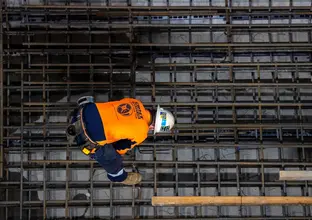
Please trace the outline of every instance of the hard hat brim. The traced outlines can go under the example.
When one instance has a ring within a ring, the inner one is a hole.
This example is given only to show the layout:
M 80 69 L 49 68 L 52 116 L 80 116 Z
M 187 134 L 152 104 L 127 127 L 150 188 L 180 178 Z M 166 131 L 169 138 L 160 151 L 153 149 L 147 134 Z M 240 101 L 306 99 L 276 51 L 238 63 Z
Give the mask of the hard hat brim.
M 160 116 L 160 107 L 158 104 L 157 108 L 155 120 L 154 132 L 154 136 L 158 131 L 156 130 L 160 128 L 158 128 L 159 120 L 157 120 Z

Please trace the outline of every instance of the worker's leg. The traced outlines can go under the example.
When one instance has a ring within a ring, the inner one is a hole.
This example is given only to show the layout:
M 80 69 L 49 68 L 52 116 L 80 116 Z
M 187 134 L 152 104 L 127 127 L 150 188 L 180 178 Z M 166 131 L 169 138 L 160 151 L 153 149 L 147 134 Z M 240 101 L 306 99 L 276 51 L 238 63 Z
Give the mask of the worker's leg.
M 98 149 L 97 150 L 93 156 L 94 159 L 107 171 L 107 175 L 110 180 L 114 182 L 123 182 L 126 178 L 127 180 L 128 173 L 124 170 L 122 162 L 122 157 L 119 155 L 111 144 L 108 144 Z

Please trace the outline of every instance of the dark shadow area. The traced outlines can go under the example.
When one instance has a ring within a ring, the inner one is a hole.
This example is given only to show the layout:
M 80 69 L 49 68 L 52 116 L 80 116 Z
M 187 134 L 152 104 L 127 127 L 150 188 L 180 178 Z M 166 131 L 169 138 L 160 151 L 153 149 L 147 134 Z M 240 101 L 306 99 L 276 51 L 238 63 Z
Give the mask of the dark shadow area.
M 0 210 L 0 219 L 15 220 L 20 220 L 20 216 L 22 216 L 22 219 L 28 219 L 29 216 L 31 220 L 36 219 L 42 219 L 43 217 L 43 209 L 41 208 L 37 208 L 33 209 L 29 208 L 24 208 L 21 214 L 20 211 L 20 207 L 6 207 L 8 208 L 1 207 Z M 21 197 L 21 195 L 20 186 L 3 186 L 3 184 L 0 190 L 0 201 L 4 202 L 5 201 L 9 202 L 12 201 L 19 201 Z M 39 199 L 37 191 L 24 191 L 22 195 L 23 202 L 24 201 L 38 201 L 41 199 Z M 4 178 L 4 181 L 21 181 L 21 177 L 20 173 L 16 172 L 9 172 L 8 174 L 8 178 Z M 23 181 L 29 181 L 25 178 L 23 178 Z M 7 215 L 6 212 L 6 208 L 7 210 Z M 7 216 L 8 218 L 5 217 Z

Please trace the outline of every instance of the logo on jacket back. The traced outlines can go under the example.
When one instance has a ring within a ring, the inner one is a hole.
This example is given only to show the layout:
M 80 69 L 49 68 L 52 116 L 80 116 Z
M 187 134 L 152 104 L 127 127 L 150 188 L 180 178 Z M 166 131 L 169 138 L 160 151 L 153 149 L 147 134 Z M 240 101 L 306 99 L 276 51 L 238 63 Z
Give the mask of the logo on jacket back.
M 139 104 L 138 102 L 132 102 L 133 105 L 135 109 L 137 119 L 143 119 L 143 115 Z
M 120 104 L 117 108 L 118 113 L 124 116 L 130 116 L 133 112 L 132 107 L 131 105 L 127 103 L 122 103 L 124 104 Z

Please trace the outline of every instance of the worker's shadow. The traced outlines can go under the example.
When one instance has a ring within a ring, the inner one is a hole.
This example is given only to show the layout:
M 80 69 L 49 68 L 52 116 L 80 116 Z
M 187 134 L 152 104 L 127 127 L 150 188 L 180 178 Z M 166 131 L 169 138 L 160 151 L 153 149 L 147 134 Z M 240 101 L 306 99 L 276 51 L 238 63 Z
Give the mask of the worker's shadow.
M 115 90 L 117 91 L 114 91 L 113 90 L 112 95 L 109 99 L 109 101 L 118 101 L 124 98 L 125 97 L 123 91 L 119 90 Z
M 30 219 L 42 219 L 43 217 L 43 210 L 41 207 L 28 209 L 23 208 L 22 215 L 20 212 L 20 205 L 19 205 L 15 207 L 1 207 L 0 210 L 0 219 L 17 220 L 21 219 L 20 218 L 20 214 L 22 217 L 22 219 L 28 219 L 28 216 L 30 216 Z M 8 171 L 7 177 L 1 180 L 4 181 L 14 182 L 18 184 L 9 184 L 3 188 L 0 189 L 0 201 L 8 201 L 6 202 L 13 201 L 20 201 L 20 190 L 21 174 L 18 172 L 12 172 Z M 40 201 L 38 194 L 38 192 L 34 190 L 28 190 L 30 191 L 23 190 L 22 197 L 23 201 Z M 23 182 L 28 182 L 28 178 L 23 177 Z M 6 214 L 6 210 L 7 208 L 7 212 Z M 8 218 L 5 217 L 8 216 Z

